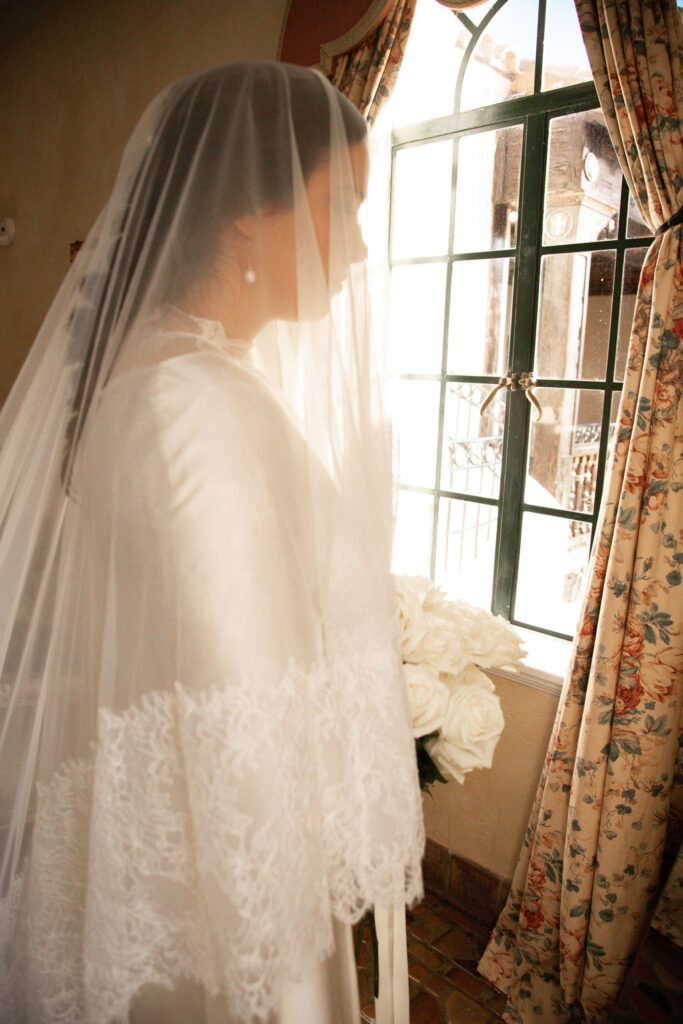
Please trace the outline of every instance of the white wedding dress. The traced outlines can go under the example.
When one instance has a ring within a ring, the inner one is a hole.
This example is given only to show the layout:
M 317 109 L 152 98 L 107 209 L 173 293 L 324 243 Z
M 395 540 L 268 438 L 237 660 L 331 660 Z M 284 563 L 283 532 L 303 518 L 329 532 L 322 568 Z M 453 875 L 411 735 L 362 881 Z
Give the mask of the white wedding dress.
M 147 109 L 126 148 L 113 192 L 60 289 L 0 417 L 0 1023 L 22 1024 L 358 1024 L 359 1008 L 350 929 L 372 906 L 377 907 L 388 1015 L 407 995 L 402 907 L 421 897 L 424 833 L 409 702 L 401 663 L 391 562 L 391 441 L 384 409 L 382 353 L 372 329 L 359 211 L 364 191 L 366 126 L 355 108 L 311 70 L 259 61 L 228 63 L 170 85 Z
M 360 1014 L 356 969 L 350 926 L 335 921 L 335 951 L 321 963 L 312 968 L 299 982 L 289 985 L 282 994 L 277 1010 L 270 1017 L 269 1024 L 359 1024 Z M 232 1024 L 221 1001 L 209 1001 L 196 986 L 180 984 L 172 993 L 156 988 L 137 998 L 130 1019 L 130 1024 L 195 1024 Z
M 245 346 L 227 342 L 218 326 L 203 321 L 204 335 L 187 338 L 188 352 L 113 379 L 105 392 L 73 486 L 88 540 L 86 555 L 110 584 L 90 602 L 100 618 L 90 629 L 111 651 L 112 692 L 128 705 L 100 712 L 97 748 L 64 764 L 39 795 L 26 905 L 40 928 L 36 992 L 61 1020 L 76 1024 L 87 1005 L 87 1019 L 106 1022 L 129 1005 L 132 1024 L 148 1020 L 200 1024 L 202 1007 L 208 1024 L 232 1024 L 223 999 L 211 1000 L 211 944 L 218 934 L 228 962 L 232 953 L 245 965 L 252 961 L 254 986 L 269 980 L 259 946 L 270 939 L 280 966 L 302 964 L 300 941 L 315 931 L 329 940 L 298 981 L 285 986 L 271 1024 L 357 1024 L 360 1010 L 350 926 L 333 919 L 329 935 L 329 902 L 325 888 L 323 837 L 313 815 L 323 815 L 306 783 L 318 773 L 308 731 L 329 729 L 321 703 L 320 641 L 307 614 L 313 582 L 306 556 L 311 541 L 298 511 L 297 484 L 308 470 L 302 438 L 260 378 L 241 361 Z M 150 608 L 146 647 L 126 641 L 141 631 L 126 619 L 126 606 Z M 85 863 L 106 883 L 95 895 L 95 909 L 83 916 L 87 889 L 80 871 Z M 227 880 L 213 892 L 196 894 L 196 870 Z M 80 967 L 84 942 L 89 949 L 92 991 L 82 991 Z M 240 1019 L 247 1001 L 258 1011 L 259 991 L 241 992 Z M 139 979 L 156 974 L 160 983 L 138 989 Z M 229 949 L 232 930 L 240 933 L 239 948 Z M 140 587 L 148 588 L 150 599 L 139 603 Z M 98 642 L 91 656 L 99 663 L 103 654 Z M 309 697 L 311 717 L 300 706 Z
M 226 339 L 219 324 L 198 320 L 202 333 L 186 338 L 187 352 L 113 379 L 103 396 L 95 430 L 84 454 L 80 499 L 97 556 L 106 561 L 112 540 L 127 548 L 116 604 L 126 606 L 126 588 L 148 587 L 154 596 L 154 644 L 147 650 L 128 650 L 124 636 L 113 637 L 119 679 L 147 679 L 151 688 L 113 722 L 109 754 L 111 775 L 120 778 L 143 748 L 156 773 L 175 773 L 177 786 L 184 785 L 174 751 L 159 744 L 180 693 L 192 706 L 192 742 L 201 743 L 220 720 L 230 740 L 204 761 L 205 777 L 198 780 L 205 793 L 220 775 L 226 789 L 235 785 L 230 771 L 240 759 L 241 795 L 233 803 L 242 820 L 222 836 L 224 864 L 246 880 L 245 891 L 225 905 L 223 893 L 217 893 L 222 915 L 236 909 L 243 918 L 247 901 L 252 956 L 272 925 L 269 919 L 275 880 L 287 897 L 291 934 L 279 939 L 296 946 L 296 934 L 312 911 L 325 908 L 315 832 L 294 808 L 305 806 L 307 773 L 315 770 L 293 739 L 305 718 L 297 704 L 319 683 L 320 638 L 306 611 L 316 601 L 310 538 L 296 495 L 310 469 L 310 452 L 277 399 L 244 359 L 250 346 Z M 360 1009 L 350 925 L 333 920 L 332 950 L 285 990 L 271 1024 L 358 1024 Z M 132 1024 L 145 1014 L 158 1021 L 160 998 L 166 1018 L 174 1007 L 180 1024 L 200 1024 L 195 1005 L 190 1018 L 183 1013 L 182 984 L 171 1002 L 159 989 L 133 1001 Z M 174 842 L 166 792 L 153 787 L 146 794 L 146 815 L 158 800 L 156 843 L 168 847 Z M 106 495 L 126 487 L 129 531 L 113 530 L 107 516 Z M 206 1002 L 207 1024 L 230 1024 L 231 1017 L 222 1000 Z M 188 664 L 187 683 L 172 679 L 163 660 L 173 651 L 173 661 Z M 136 910 L 154 933 L 159 910 L 144 900 Z M 272 860 L 270 885 L 253 884 L 264 866 L 256 861 L 260 853 Z M 267 704 L 278 714 L 277 727 L 264 736 L 263 710 Z M 159 335 L 152 348 L 178 347 L 178 332 Z M 223 807 L 214 822 L 203 822 L 208 830 L 225 830 Z M 223 686 L 225 678 L 245 682 L 241 694 Z M 108 864 L 111 880 L 130 865 Z M 169 572 L 180 576 L 182 608 L 178 609 L 178 580 L 168 581 Z M 122 794 L 122 805 L 130 810 L 130 791 Z M 197 985 L 189 987 L 190 999 L 197 999 Z M 301 674 L 300 665 L 311 665 L 308 677 Z M 164 608 L 166 594 L 176 607 Z M 122 446 L 113 459 L 112 444 Z M 154 869 L 167 874 L 168 863 Z M 112 829 L 119 833 L 122 815 Z

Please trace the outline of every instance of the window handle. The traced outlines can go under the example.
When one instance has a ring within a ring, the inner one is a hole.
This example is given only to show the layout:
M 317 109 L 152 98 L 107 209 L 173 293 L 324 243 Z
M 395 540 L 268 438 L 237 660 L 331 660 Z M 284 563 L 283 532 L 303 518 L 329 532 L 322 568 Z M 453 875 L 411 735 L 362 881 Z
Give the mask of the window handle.
M 543 412 L 542 407 L 538 399 L 533 393 L 533 389 L 536 385 L 536 379 L 532 372 L 522 374 L 519 380 L 519 385 L 526 395 L 527 398 L 537 411 L 537 422 L 542 419 Z
M 504 387 L 510 389 L 513 384 L 513 377 L 517 377 L 509 372 L 506 375 L 500 378 L 498 383 L 492 390 L 486 398 L 480 408 L 480 415 L 483 416 L 487 408 L 494 398 L 497 393 Z
M 525 372 L 520 375 L 509 371 L 506 375 L 500 378 L 498 383 L 487 396 L 480 408 L 480 415 L 484 415 L 487 408 L 497 393 L 503 388 L 510 390 L 522 390 L 530 403 L 537 411 L 537 422 L 541 420 L 543 413 L 542 407 L 537 398 L 533 393 L 533 389 L 536 385 L 536 379 L 532 372 Z

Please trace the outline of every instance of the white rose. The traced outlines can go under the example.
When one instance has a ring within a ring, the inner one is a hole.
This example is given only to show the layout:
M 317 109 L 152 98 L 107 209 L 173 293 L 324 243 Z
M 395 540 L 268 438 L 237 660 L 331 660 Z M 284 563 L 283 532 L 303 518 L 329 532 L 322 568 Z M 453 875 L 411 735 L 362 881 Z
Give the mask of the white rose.
M 442 676 L 443 681 L 451 688 L 456 688 L 460 685 L 477 686 L 490 692 L 495 692 L 495 688 L 493 683 L 489 677 L 475 665 L 469 664 L 457 675 L 448 675 Z
M 429 581 L 430 585 L 424 596 L 423 605 L 426 612 L 432 612 L 442 617 L 448 617 L 449 610 L 453 603 L 446 596 L 445 592 L 438 586 Z
M 467 656 L 460 631 L 452 620 L 435 613 L 426 614 L 426 629 L 422 644 L 422 661 L 430 666 L 437 672 L 458 675 L 471 659 Z
M 474 683 L 451 683 L 448 702 L 440 736 L 427 743 L 428 752 L 442 772 L 450 775 L 457 781 L 463 783 L 465 774 L 476 768 L 491 766 L 494 751 L 504 726 L 504 720 L 498 696 L 489 689 Z
M 495 616 L 486 610 L 474 607 L 463 601 L 450 602 L 452 619 L 459 624 L 459 631 L 468 660 L 484 668 L 494 668 L 512 664 L 523 659 L 526 653 L 522 646 L 519 636 L 512 626 L 500 616 Z
M 459 629 L 446 614 L 449 604 L 442 591 L 427 578 L 414 576 L 396 576 L 397 607 L 401 629 L 401 645 L 403 660 L 415 664 L 426 664 L 436 671 L 457 674 L 467 663 Z
M 414 737 L 418 738 L 440 729 L 445 715 L 449 692 L 445 684 L 441 681 L 436 673 L 425 666 L 406 663 L 404 669 L 409 695 Z
M 401 651 L 403 660 L 418 663 L 422 660 L 422 646 L 427 626 L 427 622 L 422 605 L 424 596 L 431 584 L 429 580 L 419 577 L 395 576 L 396 602 L 399 622 Z

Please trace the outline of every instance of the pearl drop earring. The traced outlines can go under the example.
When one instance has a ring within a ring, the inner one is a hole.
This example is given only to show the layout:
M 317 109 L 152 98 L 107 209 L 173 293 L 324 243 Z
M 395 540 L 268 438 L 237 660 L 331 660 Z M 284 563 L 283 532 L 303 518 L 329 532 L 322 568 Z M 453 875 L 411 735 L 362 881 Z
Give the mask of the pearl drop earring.
M 250 265 L 244 272 L 244 278 L 247 284 L 252 285 L 256 282 L 256 273 Z

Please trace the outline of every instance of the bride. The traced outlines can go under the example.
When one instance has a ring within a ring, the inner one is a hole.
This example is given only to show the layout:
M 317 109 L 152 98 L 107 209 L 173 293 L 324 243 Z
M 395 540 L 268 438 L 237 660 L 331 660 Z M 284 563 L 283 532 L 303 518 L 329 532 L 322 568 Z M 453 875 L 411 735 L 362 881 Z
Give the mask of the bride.
M 61 287 L 0 418 L 0 1020 L 5 1024 L 202 1024 L 357 1024 L 360 1014 L 350 928 L 373 904 L 409 904 L 421 895 L 422 818 L 408 705 L 397 646 L 389 558 L 391 531 L 389 440 L 381 405 L 381 360 L 370 339 L 365 253 L 358 217 L 368 175 L 364 121 L 321 76 L 300 67 L 236 61 L 185 79 L 164 90 L 143 116 L 125 151 L 114 191 Z

